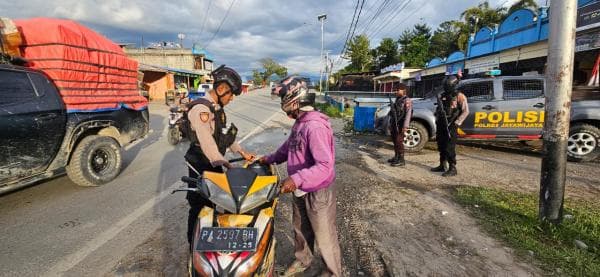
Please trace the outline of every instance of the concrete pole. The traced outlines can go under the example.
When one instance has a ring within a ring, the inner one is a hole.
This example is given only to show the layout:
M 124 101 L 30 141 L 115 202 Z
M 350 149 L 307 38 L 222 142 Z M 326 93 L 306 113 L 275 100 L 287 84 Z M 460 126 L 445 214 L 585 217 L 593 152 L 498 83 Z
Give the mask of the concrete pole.
M 328 62 L 329 58 L 328 53 L 329 55 L 329 50 L 328 50 L 326 51 L 325 52 L 325 90 L 328 91 L 329 87 L 329 70 L 330 70 L 328 66 Z
M 319 92 L 322 93 L 322 88 L 323 70 L 323 65 L 322 67 L 323 60 L 324 40 L 324 20 L 326 19 L 326 15 L 324 14 L 318 16 L 318 19 L 321 23 L 321 42 L 320 61 L 320 71 L 319 88 Z
M 551 1 L 550 11 L 550 30 L 548 44 L 548 60 L 546 76 L 545 115 L 543 134 L 544 155 L 542 160 L 541 175 L 541 182 L 539 198 L 539 216 L 540 220 L 557 224 L 561 223 L 562 218 L 566 173 L 567 145 L 568 139 L 571 99 L 573 68 L 577 5 L 577 0 L 563 0 L 559 1 Z

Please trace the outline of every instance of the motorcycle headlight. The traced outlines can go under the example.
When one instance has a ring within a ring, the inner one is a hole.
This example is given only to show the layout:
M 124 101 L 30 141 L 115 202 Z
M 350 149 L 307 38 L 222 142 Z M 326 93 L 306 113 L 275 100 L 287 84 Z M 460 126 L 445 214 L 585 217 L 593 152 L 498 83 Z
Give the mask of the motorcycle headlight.
M 230 194 L 219 187 L 214 183 L 208 179 L 203 179 L 210 193 L 209 200 L 215 204 L 215 205 L 219 206 L 232 213 L 236 213 L 236 206 L 235 202 L 233 198 Z
M 244 200 L 241 205 L 240 212 L 240 213 L 244 213 L 253 209 L 259 206 L 268 201 L 268 196 L 275 184 L 276 183 L 272 183 L 274 184 L 268 185 L 258 191 L 246 196 Z

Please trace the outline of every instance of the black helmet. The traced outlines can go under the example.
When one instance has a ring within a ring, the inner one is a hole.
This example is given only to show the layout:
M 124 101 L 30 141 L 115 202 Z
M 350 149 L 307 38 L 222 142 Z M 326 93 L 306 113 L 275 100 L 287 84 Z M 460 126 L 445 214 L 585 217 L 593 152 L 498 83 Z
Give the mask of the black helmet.
M 447 93 L 454 93 L 459 82 L 459 79 L 454 75 L 449 75 L 444 79 L 443 84 L 444 92 Z
M 242 85 L 242 81 L 239 75 L 236 71 L 231 68 L 224 65 L 221 65 L 211 73 L 214 79 L 215 88 L 218 83 L 222 82 L 226 82 L 231 88 L 232 93 L 237 96 L 241 94 Z

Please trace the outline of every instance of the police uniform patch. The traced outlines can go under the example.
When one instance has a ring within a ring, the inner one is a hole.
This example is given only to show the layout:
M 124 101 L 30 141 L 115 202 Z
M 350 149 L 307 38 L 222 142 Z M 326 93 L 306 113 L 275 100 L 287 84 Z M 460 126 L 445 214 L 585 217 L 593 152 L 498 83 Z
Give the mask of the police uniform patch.
M 205 123 L 208 122 L 209 118 L 209 113 L 207 112 L 202 112 L 201 111 L 200 116 L 201 121 Z

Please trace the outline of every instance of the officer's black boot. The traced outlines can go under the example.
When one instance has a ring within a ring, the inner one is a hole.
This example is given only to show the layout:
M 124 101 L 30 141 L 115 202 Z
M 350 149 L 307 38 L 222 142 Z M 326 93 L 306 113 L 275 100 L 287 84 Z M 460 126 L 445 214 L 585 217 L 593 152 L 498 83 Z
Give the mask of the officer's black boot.
M 396 160 L 398 159 L 398 155 L 396 154 L 395 153 L 394 157 L 391 158 L 387 160 L 388 163 L 392 163 Z
M 432 173 L 433 172 L 445 172 L 445 166 L 444 168 L 445 161 L 440 161 L 440 165 L 436 167 L 430 169 Z
M 445 172 L 441 175 L 444 177 L 456 176 L 457 174 L 457 170 L 455 165 L 450 163 L 448 171 Z
M 392 167 L 393 166 L 395 167 L 397 166 L 404 167 L 405 165 L 405 161 L 403 155 L 399 155 L 398 158 L 390 163 Z

